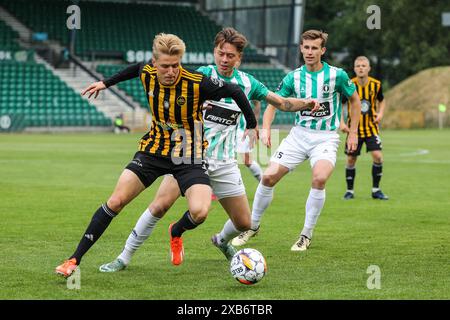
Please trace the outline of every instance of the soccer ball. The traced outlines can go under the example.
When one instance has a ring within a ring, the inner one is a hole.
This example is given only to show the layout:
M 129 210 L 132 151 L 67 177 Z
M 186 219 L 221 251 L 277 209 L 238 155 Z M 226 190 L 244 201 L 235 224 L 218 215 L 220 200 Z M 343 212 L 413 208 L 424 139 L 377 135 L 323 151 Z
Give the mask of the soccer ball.
M 262 254 L 258 251 L 250 248 L 246 248 L 239 251 L 235 254 L 231 260 L 230 266 L 230 270 L 233 277 L 238 281 L 243 284 L 250 285 L 254 284 L 258 282 L 263 278 L 267 271 L 267 267 L 265 259 Z

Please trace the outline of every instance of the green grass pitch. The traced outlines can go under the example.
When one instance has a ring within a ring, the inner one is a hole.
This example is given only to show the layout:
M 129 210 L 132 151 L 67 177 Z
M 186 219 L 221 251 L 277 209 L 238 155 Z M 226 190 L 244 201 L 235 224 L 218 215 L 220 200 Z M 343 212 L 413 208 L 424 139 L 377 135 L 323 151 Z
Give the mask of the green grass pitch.
M 135 152 L 140 135 L 86 134 L 36 134 L 0 135 L 0 288 L 0 299 L 393 299 L 450 299 L 450 130 L 386 131 L 382 133 L 385 160 L 382 190 L 392 198 L 384 202 L 371 200 L 371 159 L 369 154 L 363 154 L 358 161 L 354 201 L 341 200 L 345 190 L 343 149 L 341 143 L 336 169 L 327 186 L 327 199 L 316 228 L 310 250 L 302 254 L 291 252 L 290 247 L 297 238 L 304 221 L 304 206 L 310 186 L 310 169 L 308 161 L 284 178 L 276 188 L 274 200 L 263 218 L 260 234 L 245 246 L 258 249 L 265 255 L 269 272 L 261 282 L 253 286 L 243 286 L 230 276 L 228 263 L 220 252 L 210 244 L 210 236 L 221 229 L 227 215 L 215 201 L 206 222 L 194 231 L 184 233 L 185 261 L 179 268 L 170 265 L 167 228 L 170 222 L 177 220 L 186 209 L 185 199 L 180 199 L 160 222 L 147 242 L 137 253 L 127 270 L 114 274 L 103 274 L 98 271 L 99 265 L 117 257 L 138 218 L 155 194 L 160 180 L 143 193 L 118 216 L 81 262 L 80 290 L 69 290 L 65 280 L 54 274 L 54 268 L 73 252 L 94 212 L 110 195 L 120 173 Z M 380 272 L 380 289 L 369 289 L 367 285 L 370 265 L 378 265 Z M 251 203 L 257 184 L 246 168 L 241 169 Z

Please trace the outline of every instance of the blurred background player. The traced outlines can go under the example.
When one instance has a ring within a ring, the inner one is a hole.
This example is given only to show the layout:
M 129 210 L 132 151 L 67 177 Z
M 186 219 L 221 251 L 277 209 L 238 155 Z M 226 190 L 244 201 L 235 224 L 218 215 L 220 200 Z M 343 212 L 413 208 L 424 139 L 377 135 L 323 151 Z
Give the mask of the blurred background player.
M 120 115 L 117 115 L 114 121 L 114 132 L 117 133 L 125 132 L 128 133 L 130 132 L 130 128 L 124 124 L 124 118 L 123 114 L 118 114 Z
M 339 144 L 339 136 L 338 131 L 342 113 L 341 94 L 350 99 L 352 118 L 359 118 L 360 112 L 360 101 L 354 85 L 344 70 L 329 65 L 321 59 L 325 53 L 328 34 L 317 30 L 308 30 L 301 35 L 300 48 L 305 64 L 288 74 L 281 82 L 277 93 L 284 97 L 293 96 L 300 98 L 309 98 L 318 99 L 321 107 L 317 112 L 301 111 L 296 114 L 295 125 L 273 155 L 269 165 L 263 173 L 263 177 L 256 191 L 252 209 L 252 228 L 233 239 L 232 245 L 243 245 L 253 236 L 257 234 L 262 216 L 272 201 L 274 186 L 289 172 L 295 169 L 297 165 L 309 159 L 312 170 L 312 179 L 311 188 L 305 205 L 305 223 L 298 240 L 291 247 L 291 251 L 305 251 L 309 247 L 314 229 L 325 202 L 325 186 L 335 167 L 336 155 Z M 357 123 L 352 123 L 347 140 L 348 149 L 353 152 L 357 147 Z M 270 135 L 270 124 L 262 124 L 266 135 Z M 275 109 L 269 105 L 265 113 L 274 113 Z M 264 119 L 274 119 L 273 115 L 268 114 Z M 265 141 L 271 141 L 266 136 Z
M 354 62 L 354 71 L 356 75 L 352 80 L 356 86 L 358 94 L 361 100 L 361 115 L 359 119 L 358 134 L 358 147 L 354 152 L 350 152 L 346 147 L 345 151 L 347 157 L 345 177 L 346 175 L 347 190 L 344 195 L 344 199 L 354 199 L 354 185 L 356 173 L 356 166 L 357 157 L 361 154 L 362 145 L 366 143 L 366 152 L 371 152 L 373 161 L 372 168 L 372 199 L 387 200 L 389 199 L 381 190 L 379 186 L 382 175 L 383 162 L 382 147 L 382 143 L 379 135 L 379 124 L 383 117 L 385 108 L 385 100 L 383 95 L 381 82 L 373 77 L 369 77 L 370 67 L 370 62 L 368 58 L 364 56 L 358 56 Z M 358 121 L 358 119 L 353 120 L 350 114 L 348 116 L 348 127 L 343 120 L 341 124 L 341 131 L 348 133 L 352 121 Z

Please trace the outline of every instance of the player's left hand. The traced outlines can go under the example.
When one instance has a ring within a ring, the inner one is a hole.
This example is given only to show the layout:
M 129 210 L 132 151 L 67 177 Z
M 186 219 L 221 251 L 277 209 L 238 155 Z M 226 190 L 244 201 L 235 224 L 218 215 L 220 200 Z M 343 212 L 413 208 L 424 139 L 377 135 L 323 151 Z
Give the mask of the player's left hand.
M 374 120 L 374 123 L 379 124 L 381 121 L 383 117 L 384 116 L 380 113 L 378 114 L 377 114 Z
M 356 132 L 352 132 L 350 131 L 347 138 L 347 150 L 351 153 L 355 151 L 356 151 L 358 145 L 358 141 L 357 134 Z
M 255 129 L 246 129 L 243 136 L 242 141 L 246 141 L 245 140 L 248 135 L 249 139 L 249 147 L 252 148 L 253 148 L 256 142 L 258 134 L 257 128 L 253 128 Z
M 100 92 L 101 91 L 106 89 L 106 86 L 103 81 L 99 81 L 93 83 L 83 90 L 81 94 L 83 96 L 87 93 L 89 92 L 89 97 L 87 98 L 91 98 L 92 95 L 94 95 L 94 99 L 96 99 Z

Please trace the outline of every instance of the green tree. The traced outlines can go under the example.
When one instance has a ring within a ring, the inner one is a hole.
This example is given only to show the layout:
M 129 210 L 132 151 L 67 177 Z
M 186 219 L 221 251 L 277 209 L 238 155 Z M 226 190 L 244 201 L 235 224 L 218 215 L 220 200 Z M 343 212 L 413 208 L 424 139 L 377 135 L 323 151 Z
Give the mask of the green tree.
M 430 0 L 413 1 L 409 0 L 398 0 L 394 1 L 384 0 L 364 0 L 360 1 L 352 0 L 338 0 L 328 3 L 318 0 L 307 0 L 305 16 L 305 30 L 312 28 L 327 31 L 330 36 L 327 47 L 329 52 L 325 58 L 331 62 L 342 67 L 352 74 L 354 58 L 359 55 L 366 55 L 372 60 L 372 74 L 384 80 L 386 84 L 394 85 L 409 76 L 427 68 L 442 65 L 450 65 L 450 28 L 441 26 L 441 12 L 450 11 L 450 1 Z M 368 7 L 375 4 L 381 9 L 381 29 L 371 30 L 367 28 L 367 20 L 371 14 L 366 12 Z

